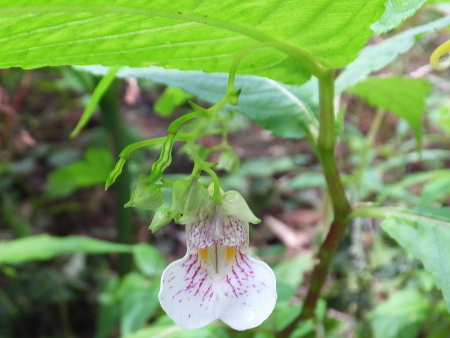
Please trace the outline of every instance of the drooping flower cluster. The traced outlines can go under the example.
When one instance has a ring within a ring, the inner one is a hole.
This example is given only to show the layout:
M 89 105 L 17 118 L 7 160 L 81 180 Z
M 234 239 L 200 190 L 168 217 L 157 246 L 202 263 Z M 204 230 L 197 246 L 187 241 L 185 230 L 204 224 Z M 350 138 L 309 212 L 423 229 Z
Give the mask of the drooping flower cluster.
M 172 263 L 166 268 L 162 276 L 159 297 L 161 306 L 177 325 L 186 329 L 200 328 L 218 319 L 237 330 L 245 330 L 260 325 L 273 311 L 277 297 L 274 273 L 267 264 L 249 256 L 248 248 L 249 232 L 249 222 L 258 223 L 259 221 L 253 214 L 240 194 L 235 191 L 230 191 L 222 195 L 221 203 L 215 203 L 209 196 L 203 205 L 184 214 L 177 222 L 186 224 L 187 252 L 183 258 Z

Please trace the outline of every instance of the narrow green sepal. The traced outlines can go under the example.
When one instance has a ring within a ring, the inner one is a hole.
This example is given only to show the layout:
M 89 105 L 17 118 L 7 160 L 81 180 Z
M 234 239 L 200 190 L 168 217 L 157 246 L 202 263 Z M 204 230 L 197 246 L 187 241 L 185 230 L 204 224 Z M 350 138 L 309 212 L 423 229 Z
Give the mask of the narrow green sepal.
M 120 158 L 117 162 L 114 168 L 110 173 L 106 181 L 105 186 L 105 191 L 113 184 L 122 171 L 122 169 L 126 161 L 126 159 L 122 158 Z
M 205 116 L 209 115 L 208 114 L 208 110 L 200 106 L 193 102 L 194 101 L 189 100 L 188 103 L 194 110 L 195 111 L 200 113 Z
M 159 209 L 154 216 L 150 225 L 149 228 L 152 232 L 154 232 L 159 229 L 163 227 L 171 222 L 173 218 L 173 214 L 171 213 L 169 209 Z
M 163 195 L 160 186 L 155 184 L 149 184 L 147 179 L 144 175 L 140 175 L 133 189 L 131 197 L 129 202 L 125 204 L 125 207 L 134 207 L 148 210 L 152 210 L 156 209 L 162 205 L 163 201 Z
M 228 214 L 233 215 L 244 221 L 254 224 L 257 224 L 261 222 L 261 220 L 255 216 L 248 206 L 247 202 L 245 200 L 239 192 L 235 191 L 227 191 L 222 197 L 222 206 Z

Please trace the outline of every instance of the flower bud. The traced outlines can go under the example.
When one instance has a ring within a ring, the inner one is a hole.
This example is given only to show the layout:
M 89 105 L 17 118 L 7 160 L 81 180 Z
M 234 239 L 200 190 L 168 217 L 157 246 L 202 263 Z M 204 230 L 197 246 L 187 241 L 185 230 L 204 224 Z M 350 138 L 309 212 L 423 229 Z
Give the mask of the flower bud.
M 173 214 L 171 213 L 169 209 L 159 209 L 154 216 L 150 225 L 149 228 L 152 232 L 154 232 L 159 229 L 171 222 L 173 218 Z
M 182 215 L 186 217 L 192 216 L 197 217 L 201 211 L 207 203 L 210 198 L 208 193 L 205 187 L 195 179 L 193 180 L 180 180 L 175 183 L 172 190 L 172 205 L 170 209 L 173 214 Z
M 129 202 L 125 204 L 125 207 L 134 207 L 143 209 L 150 210 L 156 209 L 162 205 L 163 201 L 163 197 L 161 187 L 155 184 L 149 184 L 147 179 L 144 175 L 140 175 L 133 189 L 131 197 Z

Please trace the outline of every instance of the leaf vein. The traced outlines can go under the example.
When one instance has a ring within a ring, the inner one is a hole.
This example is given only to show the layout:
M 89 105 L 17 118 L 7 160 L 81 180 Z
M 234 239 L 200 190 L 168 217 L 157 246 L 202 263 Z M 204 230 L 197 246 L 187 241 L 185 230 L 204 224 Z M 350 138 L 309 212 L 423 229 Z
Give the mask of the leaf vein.
M 236 36 L 232 37 L 222 38 L 208 40 L 194 41 L 167 44 L 163 45 L 152 46 L 139 48 L 129 49 L 130 52 L 135 51 L 144 51 L 167 48 L 183 46 L 190 46 L 227 41 L 236 41 L 246 39 L 246 37 L 242 36 Z M 58 47 L 66 45 L 71 45 L 79 43 L 105 40 L 112 39 L 119 37 L 133 35 L 138 32 L 130 32 L 131 33 L 118 34 L 113 36 L 109 36 L 86 39 L 77 40 L 39 46 L 16 50 L 13 50 L 5 53 L 1 53 L 1 55 L 15 54 L 21 52 L 27 52 L 44 48 L 54 47 Z M 104 53 L 93 53 L 90 55 L 116 54 L 119 54 L 124 52 L 121 50 L 119 51 Z M 145 31 L 138 31 L 144 35 Z

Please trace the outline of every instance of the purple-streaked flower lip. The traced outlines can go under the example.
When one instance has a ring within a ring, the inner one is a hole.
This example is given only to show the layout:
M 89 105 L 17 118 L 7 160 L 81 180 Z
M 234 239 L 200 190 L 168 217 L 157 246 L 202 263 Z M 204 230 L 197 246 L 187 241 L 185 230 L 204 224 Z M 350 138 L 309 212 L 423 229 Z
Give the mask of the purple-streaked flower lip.
M 253 214 L 240 194 L 234 191 L 230 191 L 224 194 L 220 204 L 208 203 L 199 211 L 195 211 L 180 218 L 180 222 L 187 224 L 187 253 L 183 258 L 172 263 L 166 268 L 162 276 L 159 297 L 162 307 L 178 326 L 187 329 L 201 328 L 218 319 L 237 330 L 246 330 L 260 325 L 273 311 L 277 297 L 275 275 L 267 264 L 248 255 L 248 222 L 256 223 L 260 222 Z
M 224 259 L 228 260 L 217 272 L 211 264 L 206 263 L 201 250 L 192 249 L 185 257 L 170 264 L 163 273 L 159 297 L 162 307 L 178 326 L 187 329 L 193 329 L 205 326 L 218 319 L 237 330 L 246 330 L 260 325 L 272 313 L 276 300 L 275 276 L 267 264 L 251 257 L 243 249 L 225 247 L 225 257 L 231 251 L 233 255 Z

